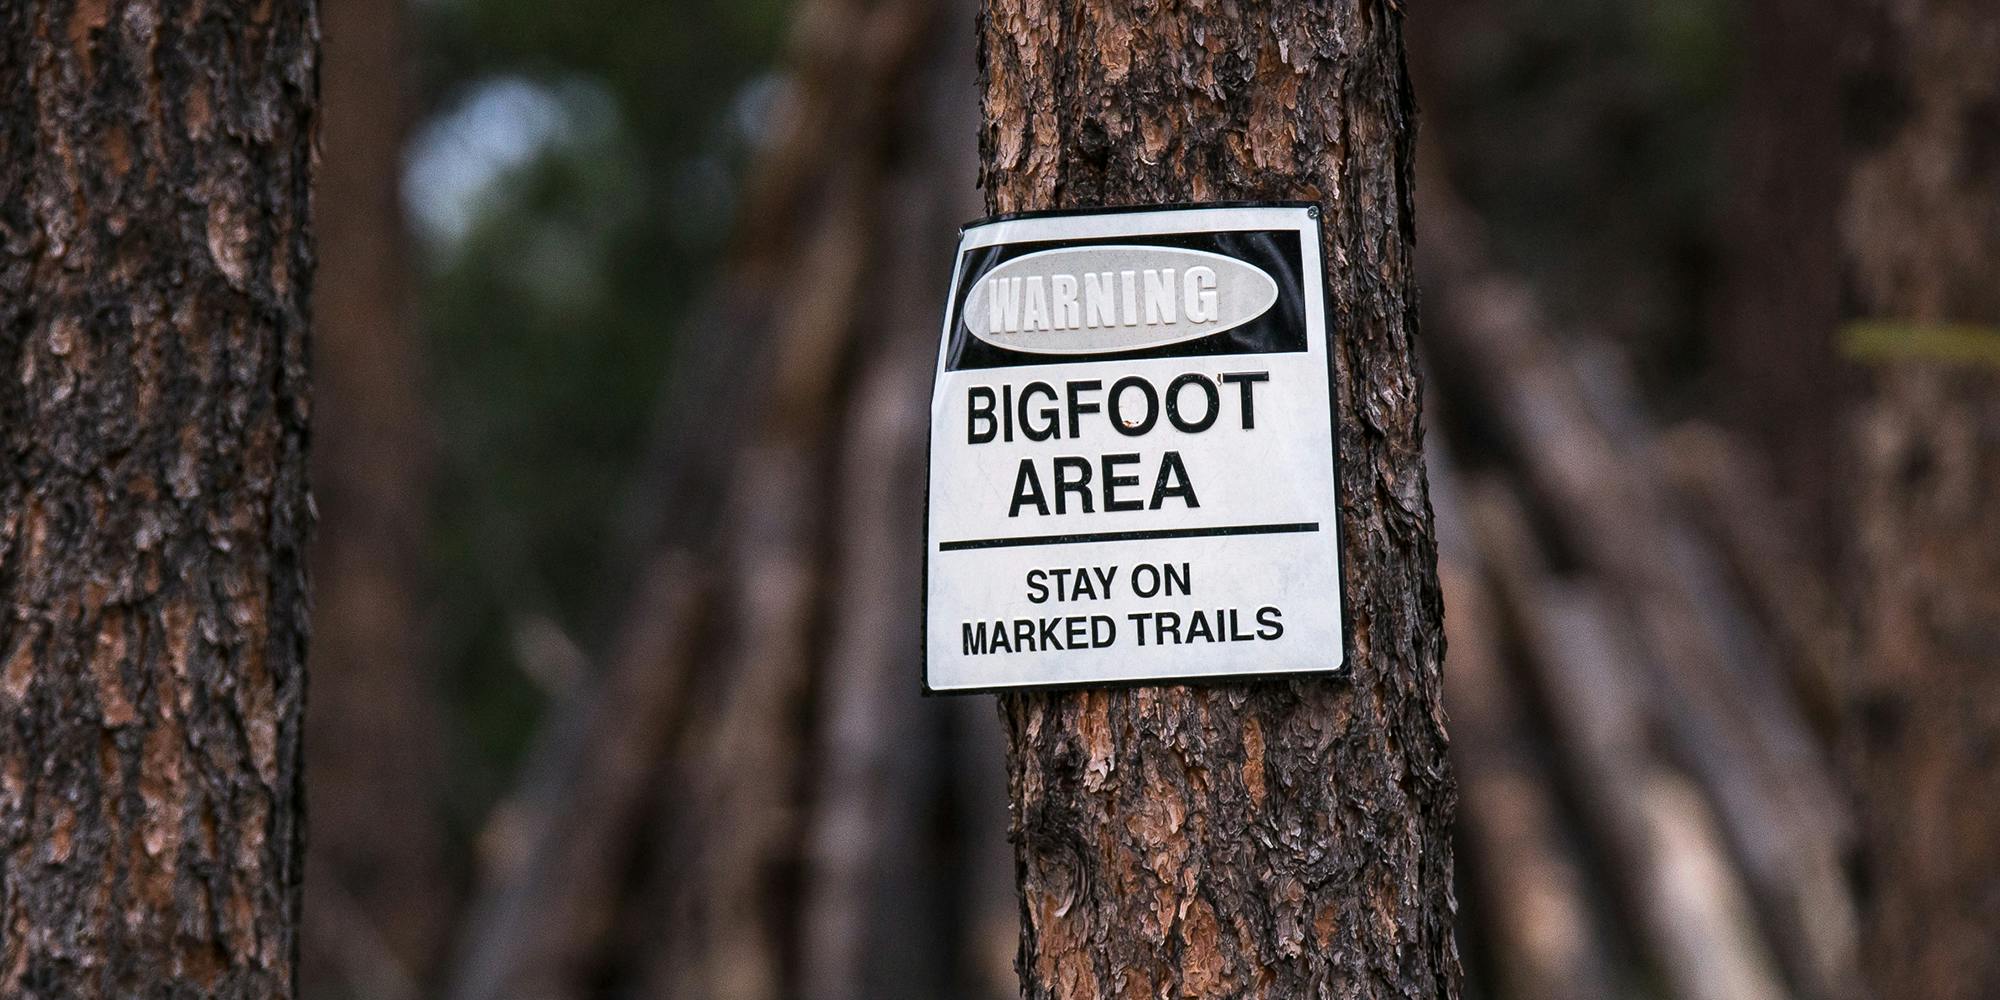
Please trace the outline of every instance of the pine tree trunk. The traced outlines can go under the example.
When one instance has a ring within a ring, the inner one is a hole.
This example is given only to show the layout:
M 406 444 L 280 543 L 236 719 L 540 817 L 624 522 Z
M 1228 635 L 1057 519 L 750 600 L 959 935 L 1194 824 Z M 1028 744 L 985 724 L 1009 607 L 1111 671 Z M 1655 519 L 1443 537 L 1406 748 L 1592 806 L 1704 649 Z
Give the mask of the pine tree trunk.
M 1866 825 L 1867 966 L 1883 997 L 1954 1000 L 2000 996 L 2000 731 L 2000 522 L 1993 505 L 2000 494 L 2000 151 L 2000 8 L 1984 0 L 1867 4 L 1860 59 L 1846 83 L 1848 139 L 1855 154 L 1842 224 L 1854 320 L 1846 347 L 1876 363 L 1857 411 L 1854 531 L 1860 662 L 1849 730 Z
M 0 996 L 19 997 L 291 997 L 299 903 L 299 758 L 307 600 L 301 549 L 310 521 L 304 478 L 312 137 L 318 39 L 311 4 L 181 6 L 150 0 L 10 3 L 0 6 L 0 577 Z
M 1439 697 L 1443 647 L 1435 549 L 1420 448 L 1411 249 L 1412 102 L 1403 57 L 1401 8 L 1384 2 L 1123 7 L 988 0 L 981 23 L 984 95 L 983 178 L 992 212 L 1239 199 L 1311 199 L 1325 206 L 1339 430 L 1342 558 L 1354 650 L 1351 678 L 1002 696 L 1023 918 L 1020 967 L 1025 997 L 1456 997 L 1460 970 L 1452 935 L 1451 781 Z

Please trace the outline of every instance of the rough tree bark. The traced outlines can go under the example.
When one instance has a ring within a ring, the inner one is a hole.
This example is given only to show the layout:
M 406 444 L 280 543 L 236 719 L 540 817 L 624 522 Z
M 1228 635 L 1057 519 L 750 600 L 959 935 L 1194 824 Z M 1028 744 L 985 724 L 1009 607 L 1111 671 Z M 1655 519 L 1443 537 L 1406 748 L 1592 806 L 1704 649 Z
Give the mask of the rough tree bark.
M 170 4 L 154 0 L 0 4 L 0 468 L 0 994 L 12 997 L 291 997 L 299 904 L 299 741 L 307 615 L 302 548 L 310 520 L 304 477 L 308 292 L 313 260 L 309 224 L 318 36 L 313 4 Z
M 1865 820 L 1868 968 L 1884 997 L 1938 1000 L 2000 996 L 2000 738 L 2000 526 L 1992 505 L 2000 493 L 2000 199 L 2000 77 L 1993 70 L 2000 44 L 2000 8 L 1982 0 L 1920 0 L 1866 5 L 1858 59 L 1846 81 L 1848 142 L 1854 155 L 1841 222 L 1852 313 L 1847 349 L 1877 362 L 1855 415 L 1854 580 L 1860 660 L 1848 726 Z
M 1339 430 L 1342 552 L 1354 649 L 1351 678 L 1003 695 L 1023 925 L 1019 962 L 1025 997 L 1456 997 L 1458 989 L 1448 828 L 1454 797 L 1439 699 L 1443 647 L 1435 549 L 1420 446 L 1411 250 L 1412 104 L 1404 62 L 1400 5 L 1364 0 L 1320 4 L 1080 5 L 988 0 L 980 23 L 984 93 L 983 182 L 992 212 L 1231 199 L 1311 199 L 1325 207 Z
M 312 793 L 308 863 L 314 901 L 304 924 L 305 984 L 315 994 L 414 999 L 435 961 L 452 896 L 444 867 L 438 705 L 424 657 L 421 556 L 431 452 L 422 397 L 422 367 L 409 311 L 399 189 L 404 117 L 403 0 L 329 0 L 324 4 L 323 157 L 318 186 L 320 266 L 315 284 L 315 496 L 322 519 L 312 554 L 317 635 L 312 651 L 313 701 L 307 724 L 307 774 Z

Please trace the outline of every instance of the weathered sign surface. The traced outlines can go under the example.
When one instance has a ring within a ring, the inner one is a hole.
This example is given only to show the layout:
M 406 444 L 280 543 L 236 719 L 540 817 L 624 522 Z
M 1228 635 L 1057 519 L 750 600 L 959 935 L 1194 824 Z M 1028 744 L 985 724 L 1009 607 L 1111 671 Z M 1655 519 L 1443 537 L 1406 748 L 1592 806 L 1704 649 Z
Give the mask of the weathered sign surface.
M 1028 215 L 975 224 L 964 230 L 947 310 L 932 400 L 926 559 L 925 688 L 936 692 L 1340 670 L 1344 662 L 1327 309 L 1317 209 L 1302 204 Z

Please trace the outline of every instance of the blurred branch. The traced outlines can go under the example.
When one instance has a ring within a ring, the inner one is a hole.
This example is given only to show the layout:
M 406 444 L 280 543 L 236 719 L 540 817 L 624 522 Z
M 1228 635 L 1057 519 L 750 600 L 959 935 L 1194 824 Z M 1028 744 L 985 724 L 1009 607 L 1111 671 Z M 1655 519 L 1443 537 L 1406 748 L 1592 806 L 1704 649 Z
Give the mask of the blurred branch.
M 679 553 L 667 553 L 653 566 L 633 604 L 633 613 L 606 675 L 555 710 L 555 720 L 531 751 L 516 791 L 497 808 L 481 848 L 489 864 L 463 934 L 448 996 L 459 999 L 576 996 L 574 976 L 599 944 L 632 848 L 629 838 L 640 814 L 662 749 L 671 733 L 703 614 L 705 582 L 695 563 Z
M 314 865 L 309 857 L 308 883 L 313 893 L 312 905 L 318 918 L 305 926 L 304 952 L 314 956 L 314 965 L 320 969 L 315 982 L 322 989 L 329 989 L 332 981 L 342 981 L 348 994 L 370 1000 L 419 1000 L 423 995 L 422 988 L 366 912 L 340 881 Z
M 1491 429 L 1542 510 L 1553 540 L 1590 575 L 1602 580 L 1607 600 L 1634 622 L 1649 669 L 1636 675 L 1677 756 L 1698 780 L 1725 831 L 1794 984 L 1808 997 L 1845 997 L 1854 988 L 1854 914 L 1841 867 L 1852 828 L 1825 755 L 1786 686 L 1772 646 L 1731 592 L 1720 561 L 1691 527 L 1677 518 L 1664 480 L 1649 462 L 1653 430 L 1613 350 L 1589 352 L 1555 342 L 1533 292 L 1490 263 L 1476 222 L 1437 176 L 1425 176 L 1426 288 L 1437 309 L 1425 332 L 1461 420 Z M 1680 796 L 1663 794 L 1648 801 L 1659 808 L 1679 808 Z
M 1491 488 L 1473 494 L 1468 508 L 1503 603 L 1522 637 L 1534 684 L 1553 722 L 1562 760 L 1584 806 L 1585 820 L 1605 847 L 1630 912 L 1660 970 L 1682 1000 L 1789 997 L 1761 940 L 1749 895 L 1732 866 L 1707 803 L 1651 752 L 1649 716 L 1652 706 L 1644 669 L 1627 647 L 1615 616 L 1588 587 L 1554 583 L 1537 557 L 1523 511 L 1507 493 Z
M 2000 368 L 2000 327 L 1965 324 L 1930 324 L 1876 320 L 1850 323 L 1839 331 L 1840 353 L 1847 359 L 1864 362 L 1887 363 L 1903 361 L 1933 361 Z
M 1680 494 L 1687 498 L 1704 533 L 1718 549 L 1766 625 L 1781 637 L 1792 688 L 1823 743 L 1833 745 L 1840 707 L 1839 661 L 1848 641 L 1832 590 L 1793 536 L 1766 471 L 1729 432 L 1703 424 L 1687 424 L 1663 434 L 1658 443 L 1658 462 Z
M 838 846 L 855 821 L 874 852 L 903 792 L 884 784 L 890 745 L 855 745 L 898 735 L 877 727 L 885 691 L 911 691 L 915 675 L 893 673 L 905 658 L 886 623 L 905 618 L 912 596 L 881 560 L 903 536 L 910 514 L 871 492 L 913 481 L 894 470 L 920 447 L 924 358 L 931 318 L 915 323 L 889 306 L 927 301 L 934 288 L 908 284 L 947 265 L 953 206 L 943 159 L 914 139 L 910 116 L 928 108 L 927 56 L 970 53 L 928 44 L 938 11 L 920 0 L 812 0 L 799 13 L 794 76 L 719 283 L 685 335 L 661 405 L 656 441 L 633 490 L 622 544 L 650 562 L 649 584 L 627 611 L 609 673 L 563 709 L 534 753 L 504 827 L 529 864 L 494 873 L 462 950 L 457 998 L 580 996 L 609 984 L 638 995 L 786 996 L 800 968 L 827 975 L 834 994 L 858 995 L 857 955 L 874 949 L 855 940 L 872 900 L 848 898 L 874 863 Z M 893 755 L 920 762 L 938 757 L 935 744 L 895 748 Z M 825 713 L 820 733 L 800 727 L 818 704 Z
M 1575 848 L 1575 835 L 1556 795 L 1557 784 L 1530 724 L 1522 680 L 1508 668 L 1503 609 L 1490 586 L 1453 463 L 1434 434 L 1425 462 L 1439 539 L 1439 572 L 1444 594 L 1448 644 L 1446 706 L 1451 716 L 1453 761 L 1461 786 L 1460 832 L 1469 849 L 1462 866 L 1474 876 L 1463 894 L 1484 914 L 1479 930 L 1490 936 L 1497 994 L 1513 1000 L 1604 1000 L 1635 995 L 1617 968 L 1614 948 L 1595 914 L 1589 887 L 1593 876 Z

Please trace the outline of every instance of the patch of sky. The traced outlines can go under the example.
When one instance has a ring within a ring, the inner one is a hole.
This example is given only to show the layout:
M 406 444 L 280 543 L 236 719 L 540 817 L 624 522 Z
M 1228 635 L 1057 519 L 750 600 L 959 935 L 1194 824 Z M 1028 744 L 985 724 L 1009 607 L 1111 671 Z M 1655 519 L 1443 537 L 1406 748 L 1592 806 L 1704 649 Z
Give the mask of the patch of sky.
M 576 79 L 548 83 L 510 75 L 490 78 L 470 86 L 459 101 L 418 128 L 406 151 L 402 193 L 407 213 L 418 236 L 434 245 L 451 246 L 463 239 L 506 177 L 556 148 L 602 141 L 617 129 L 616 100 L 598 84 Z

